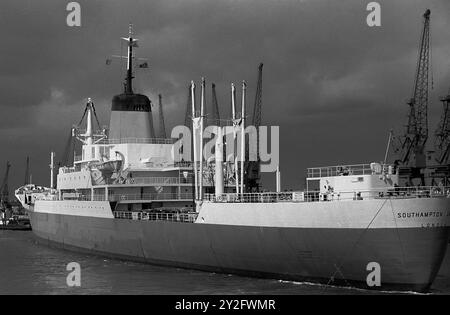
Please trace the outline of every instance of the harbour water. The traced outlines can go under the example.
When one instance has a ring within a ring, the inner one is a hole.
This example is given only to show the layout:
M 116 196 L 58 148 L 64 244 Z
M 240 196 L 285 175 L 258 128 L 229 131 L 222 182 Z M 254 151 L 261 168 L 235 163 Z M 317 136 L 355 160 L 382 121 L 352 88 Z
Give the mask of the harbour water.
M 154 266 L 146 264 L 107 259 L 97 256 L 72 252 L 50 247 L 37 242 L 32 232 L 0 231 L 0 294 L 178 294 L 182 295 L 189 294 L 301 294 L 373 294 L 378 292 L 357 289 L 336 287 L 304 283 L 299 283 L 265 279 L 259 279 L 189 270 Z M 450 294 L 450 254 L 448 250 L 446 257 L 432 288 L 432 294 Z M 81 267 L 81 287 L 68 287 L 66 283 L 67 274 L 66 267 L 69 262 L 78 262 Z

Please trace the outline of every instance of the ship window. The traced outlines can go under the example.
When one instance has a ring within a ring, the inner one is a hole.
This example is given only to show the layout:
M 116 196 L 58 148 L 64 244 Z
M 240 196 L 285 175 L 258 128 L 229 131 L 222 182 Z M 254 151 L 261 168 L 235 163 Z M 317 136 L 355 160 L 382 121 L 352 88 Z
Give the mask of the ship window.
M 92 147 L 92 151 L 91 149 L 92 153 L 92 158 L 95 158 L 95 147 Z

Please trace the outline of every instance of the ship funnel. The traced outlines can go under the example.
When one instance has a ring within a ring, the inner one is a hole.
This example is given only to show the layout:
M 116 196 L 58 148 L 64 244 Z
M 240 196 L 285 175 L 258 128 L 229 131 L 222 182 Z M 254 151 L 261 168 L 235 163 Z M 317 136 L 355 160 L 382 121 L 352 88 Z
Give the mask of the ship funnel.
M 133 48 L 137 47 L 137 39 L 133 37 L 132 30 L 130 26 L 129 37 L 123 38 L 127 43 L 128 48 L 127 63 L 127 70 L 123 93 L 115 96 L 112 101 L 111 114 L 109 130 L 109 139 L 120 140 L 134 138 L 146 139 L 155 137 L 151 107 L 151 102 L 147 96 L 140 94 L 134 94 L 132 87 L 132 81 L 134 77 L 132 72 L 134 55 L 133 54 Z
M 109 129 L 109 139 L 146 138 L 154 138 L 155 136 L 153 125 L 153 121 L 151 109 L 151 102 L 147 96 L 139 94 L 129 94 L 123 93 L 114 97 L 112 101 L 111 114 Z

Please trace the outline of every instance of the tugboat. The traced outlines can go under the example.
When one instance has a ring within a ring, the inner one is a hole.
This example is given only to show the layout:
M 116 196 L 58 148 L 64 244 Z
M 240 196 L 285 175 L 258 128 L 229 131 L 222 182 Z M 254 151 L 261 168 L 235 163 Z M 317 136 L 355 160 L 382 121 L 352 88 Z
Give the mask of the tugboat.
M 29 216 L 23 211 L 22 207 L 14 206 L 10 203 L 7 203 L 3 201 L 0 201 L 0 230 L 31 230 L 31 226 Z
M 1 218 L 0 219 L 0 230 L 19 230 L 23 231 L 27 230 L 31 230 L 31 226 L 30 221 L 27 215 L 13 215 L 7 219 L 7 215 L 6 217 L 3 212 L 1 213 L 0 214 Z

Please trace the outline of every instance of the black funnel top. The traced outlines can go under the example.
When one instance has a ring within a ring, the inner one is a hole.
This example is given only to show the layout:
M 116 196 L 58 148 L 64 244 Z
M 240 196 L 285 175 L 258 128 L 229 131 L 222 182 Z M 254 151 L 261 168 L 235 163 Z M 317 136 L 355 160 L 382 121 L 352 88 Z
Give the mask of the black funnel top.
M 151 102 L 147 96 L 140 94 L 133 94 L 124 93 L 114 96 L 112 100 L 112 111 L 134 111 L 147 112 L 151 112 Z

